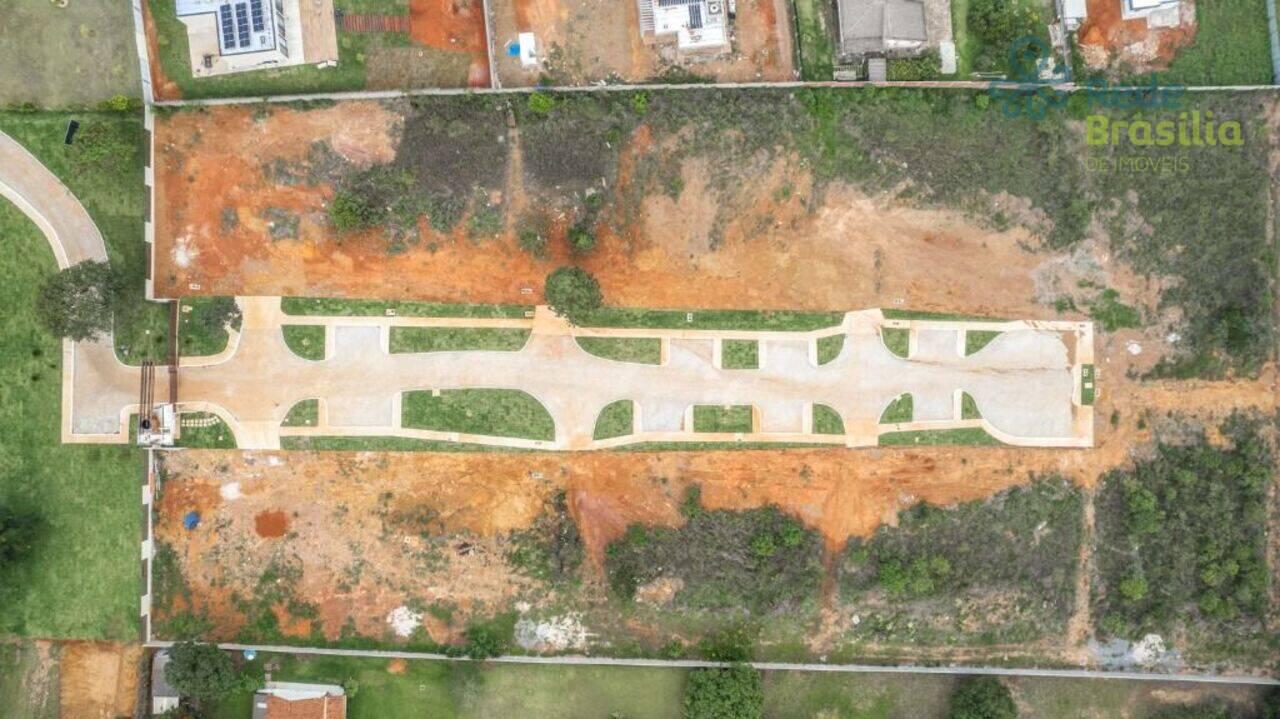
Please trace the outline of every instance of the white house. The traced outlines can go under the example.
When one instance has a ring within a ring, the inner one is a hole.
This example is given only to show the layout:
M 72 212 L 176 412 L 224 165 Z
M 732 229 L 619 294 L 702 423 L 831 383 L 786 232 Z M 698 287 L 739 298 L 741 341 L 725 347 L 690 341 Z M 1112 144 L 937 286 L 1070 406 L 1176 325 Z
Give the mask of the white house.
M 337 63 L 338 51 L 333 0 L 176 0 L 177 17 L 186 25 L 193 74 L 196 78 L 250 70 L 306 64 L 323 65 Z

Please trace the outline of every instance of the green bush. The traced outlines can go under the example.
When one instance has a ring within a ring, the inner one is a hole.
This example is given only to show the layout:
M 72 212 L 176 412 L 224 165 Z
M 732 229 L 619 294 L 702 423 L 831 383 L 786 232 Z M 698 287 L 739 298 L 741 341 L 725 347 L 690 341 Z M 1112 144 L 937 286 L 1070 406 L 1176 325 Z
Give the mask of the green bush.
M 959 683 L 951 699 L 949 719 L 1015 719 L 1018 715 L 1018 710 L 1007 687 L 998 678 L 987 676 L 966 678 Z
M 584 253 L 588 252 L 594 248 L 596 244 L 596 239 L 590 228 L 583 223 L 579 223 L 571 227 L 568 234 L 569 243 L 573 252 L 578 253 Z M 593 195 L 594 198 L 600 195 Z
M 212 644 L 185 641 L 174 644 L 169 650 L 170 661 L 165 670 L 165 677 L 169 684 L 183 696 L 200 701 L 214 701 L 233 691 L 240 686 L 240 678 L 229 654 Z
M 527 102 L 529 110 L 540 115 L 547 115 L 554 109 L 556 102 L 552 96 L 542 92 L 534 92 L 529 95 Z
M 514 634 L 514 626 L 515 618 L 513 614 L 504 614 L 483 622 L 473 622 L 463 631 L 466 641 L 462 652 L 473 661 L 481 661 L 502 655 L 510 647 Z
M 561 267 L 552 272 L 547 278 L 544 291 L 547 302 L 556 314 L 567 319 L 574 324 L 583 324 L 589 316 L 603 305 L 603 296 L 598 283 L 594 277 L 584 270 L 576 267 Z
M 38 313 L 45 326 L 55 335 L 77 341 L 94 339 L 111 330 L 114 316 L 114 305 L 124 286 L 120 276 L 105 262 L 86 260 L 48 277 L 41 289 L 37 304 Z
M 545 236 L 537 230 L 532 228 L 525 228 L 519 231 L 517 238 L 518 245 L 521 249 L 535 258 L 540 259 L 544 258 L 546 254 L 547 240 Z
M 330 219 L 336 230 L 343 232 L 353 231 L 370 228 L 379 225 L 383 216 L 378 210 L 370 205 L 366 199 L 350 191 L 339 191 L 335 196 L 329 206 L 328 210 Z
M 730 668 L 698 669 L 691 672 L 687 680 L 683 715 L 684 719 L 758 719 L 763 716 L 764 693 L 761 673 L 749 666 L 735 666 Z

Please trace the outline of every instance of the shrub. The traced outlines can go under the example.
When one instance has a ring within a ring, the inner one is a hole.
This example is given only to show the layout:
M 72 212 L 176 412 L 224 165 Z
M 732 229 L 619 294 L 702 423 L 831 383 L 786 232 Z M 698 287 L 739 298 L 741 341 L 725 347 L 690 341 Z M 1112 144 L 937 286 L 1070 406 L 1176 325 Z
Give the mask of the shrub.
M 375 226 L 381 222 L 381 213 L 375 208 L 363 197 L 348 190 L 341 190 L 335 196 L 328 209 L 330 219 L 337 231 L 344 232 L 359 230 Z
M 174 644 L 169 650 L 170 661 L 165 670 L 165 677 L 169 684 L 182 695 L 200 701 L 214 701 L 234 690 L 241 684 L 240 678 L 229 655 L 211 644 L 186 641 Z
M 501 615 L 488 621 L 482 622 L 475 622 L 469 625 L 464 632 L 466 642 L 462 652 L 473 661 L 481 661 L 502 655 L 511 644 L 514 631 L 514 615 Z
M 540 259 L 546 256 L 547 239 L 542 233 L 535 229 L 531 228 L 526 228 L 519 231 L 517 239 L 518 245 L 521 249 L 536 258 Z
M 118 94 L 99 103 L 99 109 L 103 111 L 125 113 L 138 108 L 138 101 L 122 94 Z
M 558 315 L 564 317 L 574 324 L 582 324 L 593 312 L 603 305 L 603 297 L 597 280 L 585 270 L 575 267 L 561 267 L 552 272 L 547 278 L 544 291 L 547 302 Z
M 553 110 L 556 104 L 555 99 L 551 96 L 545 93 L 539 92 L 533 92 L 529 97 L 527 102 L 529 110 L 540 115 L 547 115 Z
M 87 260 L 61 271 L 47 279 L 40 291 L 37 307 L 40 318 L 47 328 L 56 335 L 78 341 L 94 339 L 110 330 L 113 322 L 113 303 L 123 287 L 123 281 L 106 262 Z
M 568 237 L 571 248 L 575 253 L 584 253 L 588 252 L 594 248 L 596 243 L 596 238 L 589 228 L 583 224 L 576 224 L 569 230 Z
M 764 693 L 761 673 L 749 666 L 735 666 L 721 669 L 697 669 L 689 675 L 686 686 L 683 716 L 687 719 L 757 719 L 763 716 Z
M 1019 713 L 1007 687 L 995 677 L 981 676 L 962 680 L 952 695 L 949 719 L 1015 719 Z

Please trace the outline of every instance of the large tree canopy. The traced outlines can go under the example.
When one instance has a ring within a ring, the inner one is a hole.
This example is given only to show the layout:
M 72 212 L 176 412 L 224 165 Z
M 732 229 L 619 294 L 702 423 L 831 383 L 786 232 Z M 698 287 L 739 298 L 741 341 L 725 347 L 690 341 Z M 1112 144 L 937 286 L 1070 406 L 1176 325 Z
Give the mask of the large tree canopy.
M 214 645 L 189 641 L 176 643 L 169 650 L 170 661 L 165 670 L 166 681 L 183 696 L 201 701 L 218 699 L 237 687 L 240 679 L 229 655 Z
M 59 336 L 77 341 L 93 339 L 111 330 L 113 318 L 113 303 L 122 286 L 122 282 L 106 262 L 88 260 L 81 262 L 50 277 L 41 288 L 38 300 L 39 316 L 50 331 Z

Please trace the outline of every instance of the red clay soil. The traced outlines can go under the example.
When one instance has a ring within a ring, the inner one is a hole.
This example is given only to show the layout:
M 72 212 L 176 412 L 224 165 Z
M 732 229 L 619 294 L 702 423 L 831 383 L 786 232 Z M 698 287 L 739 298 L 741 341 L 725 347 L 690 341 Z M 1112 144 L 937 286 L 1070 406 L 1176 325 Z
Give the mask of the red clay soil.
M 1121 0 L 1087 0 L 1087 19 L 1078 31 L 1079 43 L 1083 46 L 1103 49 L 1110 55 L 1129 47 L 1153 40 L 1157 44 L 1153 56 L 1142 69 L 1157 69 L 1166 67 L 1179 49 L 1187 44 L 1194 38 L 1196 27 L 1194 23 L 1167 28 L 1149 28 L 1146 19 L 1136 19 L 1126 20 L 1122 17 Z
M 468 52 L 472 58 L 468 75 L 469 87 L 486 88 L 491 86 L 490 71 L 483 4 L 480 0 L 409 0 L 410 37 L 418 43 L 443 50 Z
M 272 538 L 284 536 L 288 529 L 288 519 L 285 513 L 279 510 L 258 513 L 255 517 L 255 530 L 258 536 L 265 538 Z
M 143 13 L 144 26 L 148 51 L 149 73 L 151 77 L 153 95 L 156 100 L 174 100 L 181 99 L 181 92 L 178 86 L 166 76 L 159 60 L 159 52 L 157 34 L 154 22 L 152 18 L 149 0 L 143 0 L 141 4 Z

